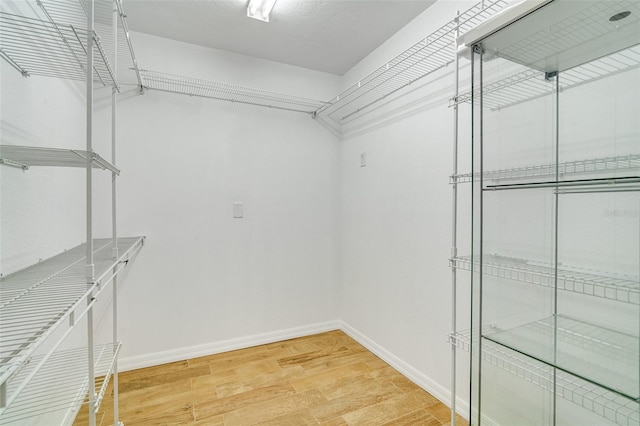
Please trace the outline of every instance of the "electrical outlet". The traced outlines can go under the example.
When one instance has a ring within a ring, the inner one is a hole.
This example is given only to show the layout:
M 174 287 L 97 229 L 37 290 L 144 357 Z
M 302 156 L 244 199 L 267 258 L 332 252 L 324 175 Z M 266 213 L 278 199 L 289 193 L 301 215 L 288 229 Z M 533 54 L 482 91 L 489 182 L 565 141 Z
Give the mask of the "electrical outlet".
M 233 205 L 233 218 L 243 218 L 243 203 L 241 202 L 234 202 Z

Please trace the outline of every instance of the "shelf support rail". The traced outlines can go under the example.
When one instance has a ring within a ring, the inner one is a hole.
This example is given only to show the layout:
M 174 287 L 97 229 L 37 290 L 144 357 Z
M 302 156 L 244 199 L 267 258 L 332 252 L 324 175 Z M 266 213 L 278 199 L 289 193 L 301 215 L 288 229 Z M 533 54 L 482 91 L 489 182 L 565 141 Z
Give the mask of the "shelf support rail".
M 28 77 L 31 75 L 26 70 L 21 67 L 12 59 L 1 49 L 0 50 L 0 57 L 1 57 L 7 61 L 12 67 L 22 74 L 23 77 Z
M 15 168 L 19 168 L 25 171 L 29 169 L 29 166 L 25 164 L 15 161 L 10 160 L 8 159 L 0 158 L 0 164 L 2 164 L 6 166 Z
M 121 0 L 114 0 L 115 7 L 116 9 L 115 13 L 117 13 L 121 23 L 125 37 L 131 57 L 134 68 L 138 82 L 139 89 L 140 93 L 143 93 L 144 85 L 133 47 L 133 45 L 130 38 L 130 34 L 127 21 L 126 19 L 126 15 L 122 6 Z M 114 33 L 117 33 L 117 24 L 116 22 Z M 114 49 L 118 46 L 114 40 L 114 42 Z M 118 39 L 115 36 L 114 39 Z M 114 52 L 118 52 L 115 49 Z

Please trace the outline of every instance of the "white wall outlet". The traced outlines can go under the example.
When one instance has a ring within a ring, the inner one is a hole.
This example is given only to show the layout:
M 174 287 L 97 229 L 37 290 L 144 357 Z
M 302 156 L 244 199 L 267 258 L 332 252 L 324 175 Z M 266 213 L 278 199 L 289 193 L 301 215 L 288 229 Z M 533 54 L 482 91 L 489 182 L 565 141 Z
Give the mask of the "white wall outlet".
M 243 218 L 243 203 L 241 202 L 234 202 L 233 205 L 233 218 Z
M 367 164 L 366 152 L 362 152 L 360 155 L 360 167 L 365 167 Z

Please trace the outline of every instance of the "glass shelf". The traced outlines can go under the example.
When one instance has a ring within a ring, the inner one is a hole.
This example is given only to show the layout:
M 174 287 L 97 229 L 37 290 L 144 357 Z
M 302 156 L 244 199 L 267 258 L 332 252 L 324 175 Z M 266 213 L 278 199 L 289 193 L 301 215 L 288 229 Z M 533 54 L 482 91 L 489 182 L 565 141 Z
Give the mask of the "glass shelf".
M 556 370 L 556 385 L 555 389 L 560 397 L 621 426 L 627 426 L 640 424 L 640 406 L 634 401 L 565 372 Z M 536 360 L 502 346 L 489 341 L 484 341 L 482 359 L 490 364 L 506 371 L 534 385 L 551 392 L 554 391 L 554 378 L 548 366 Z M 459 349 L 469 353 L 471 346 L 471 330 L 466 330 L 450 335 L 450 341 Z M 474 342 L 473 353 L 477 356 L 478 350 L 477 346 Z M 477 341 L 477 330 L 473 341 Z
M 585 63 L 592 62 L 604 56 L 640 43 L 640 4 L 635 0 L 599 1 L 546 0 L 517 2 L 500 14 L 464 34 L 459 40 L 460 45 L 471 46 L 481 42 L 486 55 L 500 57 L 527 67 L 547 72 L 563 71 Z M 623 10 L 631 12 L 625 19 L 617 20 L 611 19 Z
M 545 77 L 545 73 L 534 69 L 527 69 L 512 74 L 504 78 L 483 84 L 483 105 L 492 110 L 500 110 L 555 93 L 555 87 Z M 640 68 L 640 46 L 634 46 L 565 71 L 561 73 L 559 83 L 561 92 L 628 71 Z M 472 92 L 467 91 L 452 99 L 450 105 L 472 102 Z M 479 98 L 479 93 L 476 89 L 475 96 Z
M 607 273 L 600 271 L 562 266 L 557 270 L 557 281 L 558 289 L 565 291 L 638 305 L 640 301 L 640 280 L 635 276 Z M 483 255 L 483 274 L 553 288 L 555 279 L 555 270 L 550 264 L 515 258 L 496 255 Z M 451 267 L 469 271 L 477 271 L 480 263 L 468 256 L 459 256 L 450 260 Z
M 640 373 L 639 369 L 640 349 L 638 336 L 634 336 L 562 316 L 556 316 L 537 321 L 507 330 L 490 331 L 483 334 L 484 338 L 579 377 L 637 402 L 640 396 Z

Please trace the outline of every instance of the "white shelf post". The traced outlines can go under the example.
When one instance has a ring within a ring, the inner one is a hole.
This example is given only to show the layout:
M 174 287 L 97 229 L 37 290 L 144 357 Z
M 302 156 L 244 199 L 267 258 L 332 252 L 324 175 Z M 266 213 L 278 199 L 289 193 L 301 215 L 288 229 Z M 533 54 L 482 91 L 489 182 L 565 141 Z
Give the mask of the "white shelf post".
M 88 0 L 87 5 L 87 56 L 86 79 L 86 149 L 88 153 L 92 153 L 93 92 L 93 53 L 94 19 L 94 5 L 93 0 Z M 87 158 L 86 181 L 86 232 L 87 236 L 86 249 L 86 271 L 87 285 L 92 287 L 94 280 L 93 245 L 92 222 L 92 160 L 89 154 Z M 96 413 L 95 376 L 93 322 L 93 310 L 91 306 L 87 314 L 88 352 L 88 381 L 89 411 L 89 426 L 96 426 Z M 93 291 L 86 300 L 88 305 L 93 302 Z

